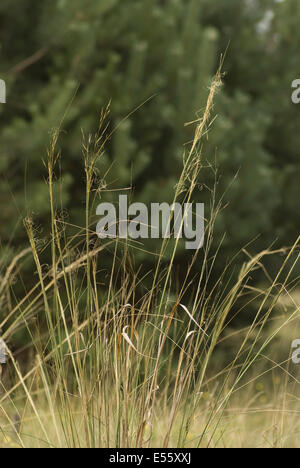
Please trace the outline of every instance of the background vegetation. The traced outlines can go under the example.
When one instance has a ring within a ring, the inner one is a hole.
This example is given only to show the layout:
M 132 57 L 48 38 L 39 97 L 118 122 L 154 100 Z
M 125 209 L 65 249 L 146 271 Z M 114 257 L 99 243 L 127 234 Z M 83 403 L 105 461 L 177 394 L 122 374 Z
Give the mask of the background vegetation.
M 300 116 L 297 106 L 291 104 L 291 83 L 297 76 L 300 5 L 298 1 L 248 0 L 167 0 L 107 0 L 82 2 L 61 0 L 37 2 L 29 0 L 21 4 L 16 0 L 3 0 L 0 7 L 1 41 L 1 76 L 8 84 L 8 103 L 0 109 L 1 134 L 0 165 L 1 182 L 0 191 L 1 212 L 0 233 L 2 248 L 8 261 L 17 246 L 23 245 L 26 238 L 20 218 L 33 211 L 44 222 L 48 212 L 47 188 L 44 183 L 45 171 L 41 161 L 45 156 L 51 134 L 58 125 L 73 97 L 73 102 L 65 117 L 60 142 L 64 183 L 61 194 L 73 225 L 82 225 L 84 214 L 82 207 L 82 160 L 79 148 L 82 128 L 88 133 L 95 130 L 100 109 L 111 100 L 111 127 L 115 127 L 130 113 L 135 110 L 114 134 L 99 163 L 97 186 L 104 179 L 108 189 L 132 187 L 137 201 L 170 201 L 180 171 L 183 145 L 191 139 L 193 128 L 183 126 L 201 112 L 206 101 L 210 80 L 219 65 L 221 55 L 227 49 L 223 72 L 225 85 L 215 104 L 215 112 L 218 116 L 210 130 L 210 138 L 203 151 L 209 164 L 219 167 L 218 184 L 219 197 L 226 191 L 224 203 L 229 202 L 231 208 L 220 213 L 216 225 L 216 244 L 226 232 L 222 253 L 229 258 L 241 247 L 258 236 L 255 249 L 264 248 L 278 238 L 281 244 L 291 245 L 299 230 L 298 213 L 299 144 L 297 133 Z M 215 171 L 207 170 L 199 180 L 202 190 L 198 198 L 208 203 L 215 178 Z M 151 257 L 143 255 L 142 261 L 153 262 Z
M 298 218 L 299 170 L 298 107 L 291 102 L 291 83 L 297 77 L 300 6 L 296 0 L 86 0 L 52 0 L 19 2 L 2 0 L 0 7 L 1 78 L 7 82 L 7 104 L 0 107 L 0 327 L 8 362 L 0 366 L 0 447 L 144 447 L 149 446 L 208 447 L 297 447 L 299 430 L 299 367 L 292 363 L 290 343 L 299 337 L 299 222 Z M 186 251 L 180 241 L 145 242 L 101 241 L 95 236 L 95 205 L 103 199 L 114 201 L 125 189 L 135 201 L 149 202 L 195 201 L 206 202 L 205 248 L 198 252 Z

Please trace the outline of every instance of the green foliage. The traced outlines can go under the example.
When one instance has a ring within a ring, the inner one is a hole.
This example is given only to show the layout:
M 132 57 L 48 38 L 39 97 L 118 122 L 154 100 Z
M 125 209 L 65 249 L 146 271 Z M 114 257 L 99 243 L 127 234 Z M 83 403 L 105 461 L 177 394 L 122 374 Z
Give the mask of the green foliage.
M 278 236 L 289 244 L 295 238 L 297 227 L 291 219 L 295 209 L 299 169 L 297 131 L 299 114 L 290 101 L 290 84 L 297 74 L 298 51 L 297 47 L 299 6 L 296 1 L 287 2 L 232 0 L 168 0 L 90 0 L 84 3 L 78 0 L 47 0 L 38 3 L 31 0 L 21 5 L 17 0 L 1 1 L 0 12 L 1 36 L 1 78 L 6 79 L 8 90 L 7 104 L 0 109 L 1 134 L 0 161 L 1 245 L 7 245 L 12 233 L 21 245 L 27 237 L 18 219 L 32 211 L 43 221 L 49 213 L 48 189 L 43 179 L 47 176 L 42 164 L 51 135 L 64 116 L 59 144 L 62 154 L 63 183 L 57 182 L 57 205 L 63 202 L 70 212 L 70 223 L 82 226 L 84 217 L 83 201 L 84 185 L 80 144 L 82 128 L 86 133 L 95 132 L 100 109 L 111 100 L 111 129 L 118 127 L 99 162 L 96 184 L 104 178 L 109 190 L 133 187 L 136 202 L 171 201 L 175 183 L 182 168 L 183 145 L 191 138 L 194 128 L 183 125 L 200 115 L 206 100 L 211 77 L 219 63 L 221 55 L 229 45 L 224 65 L 225 85 L 217 100 L 215 111 L 218 116 L 211 128 L 209 143 L 203 147 L 203 162 L 219 165 L 218 191 L 219 197 L 226 191 L 224 202 L 229 202 L 229 208 L 220 214 L 216 227 L 216 244 L 226 231 L 226 255 L 230 256 L 254 237 L 261 235 L 259 248 L 268 245 Z M 198 198 L 209 206 L 210 192 L 215 180 L 214 170 L 203 170 L 199 185 L 203 188 Z M 262 22 L 271 7 L 275 16 L 266 29 Z M 102 196 L 112 197 L 112 191 Z

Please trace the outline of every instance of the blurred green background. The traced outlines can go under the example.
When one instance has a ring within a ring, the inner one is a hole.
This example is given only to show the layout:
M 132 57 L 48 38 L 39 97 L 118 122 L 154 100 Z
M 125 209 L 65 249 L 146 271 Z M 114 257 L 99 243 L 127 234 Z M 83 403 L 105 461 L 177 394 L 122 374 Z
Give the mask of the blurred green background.
M 65 118 L 59 144 L 62 156 L 63 191 L 59 194 L 68 212 L 68 223 L 84 227 L 84 177 L 81 144 L 81 129 L 88 133 L 96 131 L 100 110 L 111 100 L 111 128 L 115 126 L 130 113 L 137 108 L 115 133 L 99 163 L 97 185 L 105 178 L 108 189 L 133 187 L 136 202 L 172 201 L 175 183 L 181 171 L 184 146 L 192 137 L 193 126 L 185 127 L 185 123 L 196 119 L 205 104 L 211 79 L 219 65 L 221 55 L 227 50 L 223 67 L 225 84 L 217 98 L 214 111 L 217 116 L 203 149 L 203 159 L 217 168 L 217 193 L 220 198 L 226 190 L 224 201 L 229 206 L 219 214 L 215 230 L 215 246 L 225 232 L 221 261 L 230 257 L 252 239 L 258 237 L 253 245 L 255 251 L 268 247 L 275 240 L 279 246 L 292 244 L 299 233 L 300 108 L 291 101 L 291 82 L 300 76 L 299 44 L 300 40 L 300 4 L 297 0 L 55 0 L 34 1 L 0 0 L 0 77 L 7 83 L 7 104 L 0 106 L 0 231 L 1 257 L 7 261 L 28 242 L 21 218 L 32 212 L 42 225 L 49 216 L 48 188 L 45 182 L 47 175 L 44 164 L 51 135 L 74 97 Z M 199 200 L 209 205 L 210 191 L 215 182 L 214 169 L 204 169 L 199 179 Z M 182 251 L 177 262 L 184 262 L 190 253 Z M 152 259 L 144 253 L 140 260 L 151 263 Z

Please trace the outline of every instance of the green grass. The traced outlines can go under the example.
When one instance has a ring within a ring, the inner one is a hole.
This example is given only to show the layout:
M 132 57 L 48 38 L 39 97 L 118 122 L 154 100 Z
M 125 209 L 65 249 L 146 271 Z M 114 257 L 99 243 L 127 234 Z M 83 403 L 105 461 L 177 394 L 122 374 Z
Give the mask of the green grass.
M 293 293 L 297 285 L 294 274 L 298 261 L 298 239 L 291 248 L 274 251 L 268 249 L 254 256 L 242 251 L 245 261 L 234 282 L 231 277 L 236 258 L 224 266 L 223 273 L 215 279 L 214 266 L 217 256 L 222 256 L 222 245 L 213 253 L 214 223 L 221 206 L 213 191 L 210 217 L 206 223 L 205 245 L 202 251 L 193 254 L 180 283 L 175 280 L 174 269 L 178 240 L 174 243 L 171 258 L 167 263 L 164 256 L 171 240 L 164 240 L 154 268 L 147 276 L 153 285 L 145 291 L 143 275 L 135 267 L 132 255 L 135 245 L 129 241 L 95 239 L 93 214 L 98 195 L 92 191 L 95 167 L 110 137 L 107 124 L 109 109 L 102 112 L 98 134 L 83 137 L 83 158 L 86 180 L 86 225 L 74 235 L 68 235 L 68 223 L 57 215 L 59 204 L 54 195 L 55 172 L 61 155 L 56 150 L 59 130 L 54 134 L 47 161 L 50 200 L 51 232 L 48 244 L 41 247 L 33 217 L 27 217 L 24 222 L 31 247 L 18 255 L 3 273 L 0 296 L 2 306 L 0 327 L 5 331 L 3 337 L 8 343 L 8 359 L 1 381 L 0 408 L 0 447 L 297 447 L 300 404 L 297 395 L 299 370 L 290 362 L 290 348 L 299 315 L 299 306 Z M 174 202 L 184 195 L 185 203 L 192 200 L 202 166 L 201 143 L 213 119 L 211 115 L 214 96 L 220 84 L 219 72 L 213 82 L 203 118 L 196 123 L 195 138 L 183 160 L 183 170 L 174 193 Z M 258 268 L 266 272 L 263 261 L 271 255 L 282 256 L 282 265 L 263 287 L 253 287 L 249 280 Z M 33 257 L 35 285 L 21 297 L 16 291 L 23 284 L 22 268 L 29 256 Z M 21 332 L 27 336 L 26 356 L 24 360 L 10 351 L 10 345 Z M 249 309 L 249 324 L 241 329 L 232 328 L 231 319 Z M 111 272 L 105 275 L 102 258 L 111 254 Z M 46 269 L 43 260 L 46 253 L 51 256 L 51 263 Z M 193 272 L 193 266 L 197 260 L 201 267 L 196 278 Z

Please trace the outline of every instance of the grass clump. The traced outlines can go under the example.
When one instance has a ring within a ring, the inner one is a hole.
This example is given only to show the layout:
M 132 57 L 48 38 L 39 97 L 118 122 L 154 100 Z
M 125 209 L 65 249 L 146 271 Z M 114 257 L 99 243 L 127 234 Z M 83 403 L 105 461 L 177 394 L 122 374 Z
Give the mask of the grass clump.
M 278 340 L 295 332 L 300 309 L 294 295 L 297 284 L 294 273 L 299 260 L 298 239 L 291 248 L 274 251 L 268 249 L 252 257 L 243 251 L 246 259 L 234 282 L 230 275 L 236 259 L 228 263 L 219 277 L 214 277 L 215 259 L 223 250 L 212 251 L 215 219 L 221 207 L 213 190 L 210 218 L 206 220 L 205 244 L 203 250 L 194 252 L 180 283 L 174 276 L 176 252 L 179 240 L 174 241 L 170 260 L 165 262 L 165 253 L 172 241 L 164 239 L 154 270 L 144 275 L 135 266 L 132 249 L 141 247 L 129 239 L 100 240 L 95 236 L 93 215 L 99 191 L 93 192 L 93 180 L 97 164 L 111 135 L 107 123 L 109 107 L 102 114 L 97 135 L 83 136 L 83 152 L 86 181 L 86 225 L 70 237 L 68 223 L 61 214 L 54 196 L 55 174 L 61 157 L 56 150 L 59 130 L 54 135 L 47 162 L 51 220 L 49 241 L 40 245 L 33 218 L 29 216 L 24 222 L 31 247 L 18 255 L 4 273 L 0 288 L 1 322 L 7 357 L 7 363 L 1 381 L 0 410 L 0 447 L 8 447 L 263 447 L 295 447 L 297 443 L 299 405 L 297 371 L 291 364 L 288 341 L 278 347 Z M 208 101 L 202 119 L 196 122 L 195 137 L 188 152 L 183 159 L 183 171 L 175 189 L 174 201 L 191 202 L 202 166 L 201 143 L 212 121 L 213 100 L 221 81 L 219 72 L 212 84 Z M 271 255 L 283 255 L 282 265 L 264 287 L 253 287 L 251 278 L 258 268 L 265 272 L 264 261 Z M 33 259 L 36 282 L 21 298 L 15 291 L 16 284 L 22 284 L 22 265 L 31 255 Z M 9 348 L 15 337 L 21 332 L 27 336 L 28 345 L 18 355 Z M 232 328 L 232 320 L 249 309 L 249 324 L 241 328 Z M 111 256 L 111 270 L 108 276 L 103 266 L 103 254 Z M 50 252 L 51 263 L 46 269 L 42 259 Z M 145 290 L 144 277 L 151 278 L 151 287 Z M 201 265 L 196 276 L 193 268 L 197 261 Z M 25 361 L 19 356 L 26 354 Z

